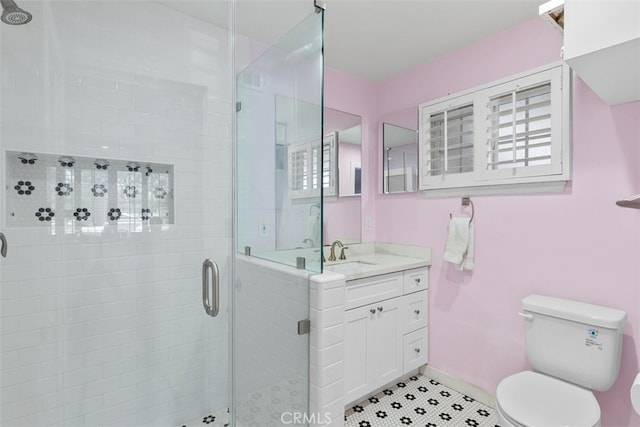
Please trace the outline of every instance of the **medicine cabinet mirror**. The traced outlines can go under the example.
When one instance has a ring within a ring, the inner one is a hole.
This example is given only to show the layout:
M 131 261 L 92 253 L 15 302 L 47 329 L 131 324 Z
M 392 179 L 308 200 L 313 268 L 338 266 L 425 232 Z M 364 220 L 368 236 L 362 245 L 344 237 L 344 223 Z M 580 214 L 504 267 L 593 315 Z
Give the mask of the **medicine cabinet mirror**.
M 383 193 L 395 193 L 414 192 L 418 191 L 418 111 L 417 107 L 408 109 L 386 115 L 381 121 L 382 125 L 383 153 L 382 157 L 383 161 Z
M 338 239 L 346 243 L 360 242 L 361 238 L 361 117 L 329 108 L 323 108 L 323 137 L 321 142 L 316 134 L 308 134 L 296 124 L 304 123 L 304 117 L 317 115 L 317 106 L 284 96 L 277 96 L 275 133 L 276 145 L 276 209 L 278 218 L 276 222 L 276 245 L 278 249 L 317 247 L 322 239 L 326 244 Z M 298 230 L 305 230 L 303 235 L 290 232 L 294 224 Z M 321 187 L 324 198 L 322 206 L 318 203 Z

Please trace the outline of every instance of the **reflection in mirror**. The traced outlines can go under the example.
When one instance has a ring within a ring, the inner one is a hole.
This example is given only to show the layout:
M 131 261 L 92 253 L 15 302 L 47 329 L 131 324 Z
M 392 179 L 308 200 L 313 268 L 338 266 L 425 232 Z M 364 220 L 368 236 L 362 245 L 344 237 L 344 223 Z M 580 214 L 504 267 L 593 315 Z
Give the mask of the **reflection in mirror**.
M 418 188 L 418 135 L 417 131 L 418 111 L 416 107 L 384 116 L 382 121 L 383 157 L 383 193 L 415 192 Z
M 305 133 L 296 123 L 304 122 L 304 117 L 316 114 L 317 107 L 285 96 L 276 96 L 276 124 L 275 128 L 276 152 L 276 250 L 319 247 L 323 239 L 326 244 L 340 238 L 344 243 L 360 241 L 360 197 L 347 197 L 360 195 L 361 189 L 361 117 L 328 108 L 324 108 L 323 137 L 321 143 L 317 135 Z M 324 198 L 322 207 L 319 202 L 321 187 Z
M 331 197 L 325 193 L 323 208 L 323 240 L 326 245 L 336 240 L 341 240 L 344 244 L 360 242 L 361 238 L 361 204 L 360 200 L 361 188 L 361 136 L 362 132 L 361 117 L 329 108 L 324 108 L 323 132 L 334 136 L 337 143 L 337 182 L 338 194 Z M 326 160 L 322 173 L 327 173 Z
M 384 176 L 384 193 L 407 192 L 417 192 L 418 184 L 417 156 L 418 142 L 418 136 L 417 131 L 413 129 L 409 129 L 387 123 L 383 123 Z

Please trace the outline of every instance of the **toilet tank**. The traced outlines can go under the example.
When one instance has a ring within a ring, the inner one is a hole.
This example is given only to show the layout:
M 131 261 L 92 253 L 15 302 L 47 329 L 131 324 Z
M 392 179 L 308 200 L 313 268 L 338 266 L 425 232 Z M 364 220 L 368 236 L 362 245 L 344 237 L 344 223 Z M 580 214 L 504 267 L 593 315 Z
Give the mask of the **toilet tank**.
M 525 337 L 527 357 L 534 370 L 593 390 L 604 391 L 612 386 L 618 375 L 621 362 L 623 333 L 626 322 L 627 315 L 624 311 L 570 300 L 538 295 L 531 295 L 523 299 L 522 304 L 525 320 Z

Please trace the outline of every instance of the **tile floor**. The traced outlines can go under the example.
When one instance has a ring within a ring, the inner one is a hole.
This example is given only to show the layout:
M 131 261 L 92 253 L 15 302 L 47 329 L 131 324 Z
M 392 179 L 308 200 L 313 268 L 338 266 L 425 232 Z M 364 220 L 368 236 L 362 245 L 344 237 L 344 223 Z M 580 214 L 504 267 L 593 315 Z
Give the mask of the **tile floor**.
M 407 425 L 434 427 L 499 427 L 496 423 L 495 410 L 443 385 L 432 379 L 420 375 L 411 377 L 348 409 L 345 414 L 345 427 L 396 427 Z
M 345 413 L 345 427 L 397 427 L 405 425 L 432 427 L 499 427 L 496 423 L 495 410 L 443 385 L 432 379 L 419 375 L 397 383 L 378 394 L 348 409 Z M 194 420 L 179 427 L 225 427 L 230 425 L 228 409 L 225 409 Z M 278 425 L 268 417 L 257 417 L 263 421 L 270 420 L 263 425 Z M 255 418 L 251 425 L 260 425 Z M 281 389 L 286 393 L 288 387 Z
M 225 427 L 230 426 L 230 419 L 228 409 L 224 409 L 219 411 L 213 412 L 203 417 L 192 420 L 185 424 L 180 425 L 179 427 Z

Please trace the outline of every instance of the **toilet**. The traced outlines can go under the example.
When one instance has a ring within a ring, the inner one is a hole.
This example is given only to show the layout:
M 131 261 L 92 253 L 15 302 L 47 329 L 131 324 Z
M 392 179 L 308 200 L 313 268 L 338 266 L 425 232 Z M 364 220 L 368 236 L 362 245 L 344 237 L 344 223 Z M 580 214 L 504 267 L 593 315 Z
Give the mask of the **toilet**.
M 516 373 L 502 380 L 496 389 L 496 410 L 499 426 L 505 427 L 600 427 L 601 412 L 592 390 L 607 391 L 617 379 L 621 362 L 623 333 L 627 317 L 625 311 L 575 301 L 539 295 L 531 295 L 523 299 L 521 315 L 525 323 L 526 356 L 534 370 Z

